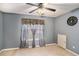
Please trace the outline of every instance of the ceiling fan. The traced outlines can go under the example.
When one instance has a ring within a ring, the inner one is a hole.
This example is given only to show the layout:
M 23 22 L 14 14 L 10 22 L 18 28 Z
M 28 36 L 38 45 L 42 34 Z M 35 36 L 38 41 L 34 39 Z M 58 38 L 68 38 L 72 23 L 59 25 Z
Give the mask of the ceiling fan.
M 55 12 L 57 10 L 55 9 L 44 7 L 44 4 L 42 3 L 38 3 L 38 5 L 37 5 L 30 3 L 26 3 L 26 4 L 38 7 L 38 8 L 35 9 L 29 12 L 30 13 L 31 13 L 39 9 L 43 9 L 42 8 Z

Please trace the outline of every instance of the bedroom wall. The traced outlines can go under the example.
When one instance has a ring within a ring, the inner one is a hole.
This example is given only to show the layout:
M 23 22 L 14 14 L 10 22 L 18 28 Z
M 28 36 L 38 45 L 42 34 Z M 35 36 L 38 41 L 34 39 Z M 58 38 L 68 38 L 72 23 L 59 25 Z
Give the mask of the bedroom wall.
M 50 43 L 54 43 L 54 41 L 53 37 L 54 39 L 53 34 L 54 36 L 53 31 L 53 24 L 54 26 L 53 22 L 53 18 L 45 17 L 31 16 L 24 15 L 14 14 L 8 13 L 4 13 L 3 16 L 4 22 L 3 20 L 4 26 L 3 24 L 4 34 L 4 48 L 14 48 L 19 47 L 20 39 L 20 29 L 21 21 L 19 21 L 23 18 L 27 18 L 36 19 L 41 19 L 45 20 L 46 25 L 45 26 L 45 30 L 46 28 L 45 33 L 45 39 L 47 44 Z
M 57 41 L 57 35 L 58 33 L 63 34 L 65 34 L 67 37 L 67 43 L 66 41 L 67 45 L 67 48 L 79 54 L 79 21 L 75 26 L 71 26 L 67 25 L 67 19 L 71 16 L 76 16 L 79 20 L 79 9 L 74 11 L 73 11 L 66 14 L 55 19 L 54 24 L 55 22 L 55 38 Z M 74 47 L 76 48 L 73 48 Z
M 3 39 L 3 24 L 2 17 L 3 19 L 2 14 L 0 11 L 0 51 L 2 49 L 2 45 Z

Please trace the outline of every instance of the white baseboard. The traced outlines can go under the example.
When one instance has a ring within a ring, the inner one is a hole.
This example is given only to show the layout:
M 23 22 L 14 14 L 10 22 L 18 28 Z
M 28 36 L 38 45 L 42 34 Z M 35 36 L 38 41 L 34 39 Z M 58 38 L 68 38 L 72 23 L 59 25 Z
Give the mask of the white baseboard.
M 54 45 L 58 45 L 55 43 L 51 43 L 53 44 L 46 44 L 46 46 Z
M 4 51 L 11 50 L 20 49 L 18 48 L 9 48 L 5 49 L 2 49 L 0 52 L 0 53 Z
M 77 56 L 79 56 L 79 54 L 76 53 L 68 49 L 64 49 L 71 53 Z

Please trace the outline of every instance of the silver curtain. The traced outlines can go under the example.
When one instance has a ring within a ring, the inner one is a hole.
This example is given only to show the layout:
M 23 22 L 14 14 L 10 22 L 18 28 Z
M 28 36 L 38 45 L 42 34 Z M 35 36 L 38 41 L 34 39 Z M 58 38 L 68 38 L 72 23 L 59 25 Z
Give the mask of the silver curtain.
M 45 46 L 44 33 L 44 25 L 36 24 L 32 25 L 34 24 L 29 25 L 31 24 L 23 24 L 21 28 L 21 32 L 20 41 L 20 48 L 32 48 L 36 47 Z

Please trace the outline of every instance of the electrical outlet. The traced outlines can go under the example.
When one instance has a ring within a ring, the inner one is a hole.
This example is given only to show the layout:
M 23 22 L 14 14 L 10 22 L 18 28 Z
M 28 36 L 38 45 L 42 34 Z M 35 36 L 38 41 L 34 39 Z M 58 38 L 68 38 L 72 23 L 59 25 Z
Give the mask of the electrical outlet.
M 75 46 L 73 46 L 73 49 L 75 49 Z

